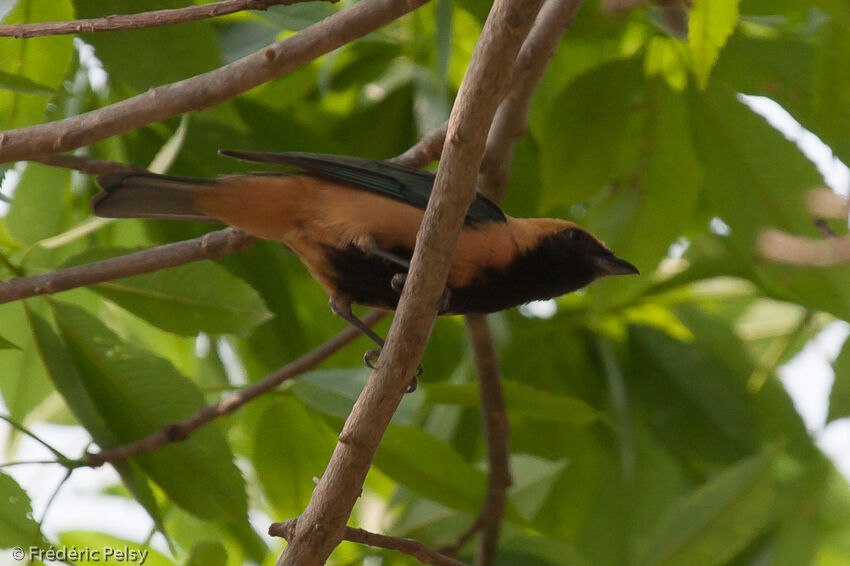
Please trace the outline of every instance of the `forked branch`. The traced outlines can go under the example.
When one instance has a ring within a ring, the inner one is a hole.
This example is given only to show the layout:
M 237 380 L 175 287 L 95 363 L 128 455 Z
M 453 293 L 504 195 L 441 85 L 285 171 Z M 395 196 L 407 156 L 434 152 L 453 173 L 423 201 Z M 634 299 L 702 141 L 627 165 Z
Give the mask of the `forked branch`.
M 447 279 L 450 263 L 466 212 L 475 195 L 475 182 L 486 143 L 486 136 L 496 110 L 506 91 L 516 56 L 540 6 L 540 0 L 496 0 L 485 25 L 453 107 L 447 130 L 446 141 L 432 194 L 419 231 L 409 274 L 378 367 L 371 375 L 346 422 L 333 455 L 306 509 L 299 519 L 290 542 L 278 562 L 280 566 L 320 566 L 345 536 L 345 528 L 378 446 L 423 353 Z
M 343 540 L 383 549 L 394 550 L 409 555 L 423 564 L 435 566 L 465 566 L 463 563 L 429 548 L 419 541 L 413 539 L 388 536 L 370 532 L 362 529 L 345 526 Z M 272 524 L 268 531 L 271 536 L 281 537 L 288 541 L 292 539 L 298 519 L 292 519 L 285 522 Z

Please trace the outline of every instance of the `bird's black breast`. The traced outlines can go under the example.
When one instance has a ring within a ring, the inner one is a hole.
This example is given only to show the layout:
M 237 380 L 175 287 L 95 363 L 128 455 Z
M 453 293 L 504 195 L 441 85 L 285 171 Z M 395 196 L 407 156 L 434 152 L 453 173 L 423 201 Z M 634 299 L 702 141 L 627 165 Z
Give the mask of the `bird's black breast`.
M 597 277 L 590 255 L 577 252 L 564 244 L 562 235 L 556 234 L 542 240 L 533 248 L 517 256 L 503 268 L 485 267 L 479 270 L 467 286 L 449 287 L 450 295 L 449 307 L 444 314 L 490 313 L 514 307 L 531 301 L 553 298 L 586 286 Z M 407 272 L 406 268 L 388 259 L 371 254 L 353 245 L 342 248 L 327 248 L 326 256 L 332 270 L 337 292 L 344 294 L 354 303 L 388 309 L 396 309 L 400 295 L 392 287 L 392 279 L 396 274 Z M 398 247 L 387 251 L 406 260 L 412 256 L 412 249 Z
M 326 258 L 331 268 L 337 293 L 344 294 L 353 302 L 358 304 L 395 310 L 400 296 L 391 286 L 392 279 L 396 274 L 408 272 L 406 268 L 388 259 L 371 254 L 352 244 L 343 248 L 326 247 Z M 387 251 L 401 258 L 408 260 L 412 257 L 412 250 L 400 246 Z
M 535 300 L 550 299 L 580 289 L 593 281 L 596 276 L 591 258 L 585 254 L 575 253 L 563 245 L 563 235 L 555 234 L 539 242 L 537 246 L 519 255 L 502 268 L 487 267 L 480 270 L 468 285 L 451 289 L 452 293 L 448 311 L 453 314 L 478 313 L 489 313 L 503 310 Z

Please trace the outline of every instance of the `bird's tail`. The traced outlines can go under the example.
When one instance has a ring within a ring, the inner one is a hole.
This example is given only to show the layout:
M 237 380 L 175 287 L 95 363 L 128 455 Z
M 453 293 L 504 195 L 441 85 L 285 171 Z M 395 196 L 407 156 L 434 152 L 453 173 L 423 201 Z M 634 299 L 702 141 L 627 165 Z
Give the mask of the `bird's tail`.
M 94 215 L 111 218 L 139 218 L 166 219 L 217 222 L 212 218 L 196 207 L 193 192 L 201 186 L 214 184 L 218 182 L 214 180 L 162 175 L 152 173 L 118 172 L 97 176 L 97 184 L 105 190 L 92 198 L 91 205 Z

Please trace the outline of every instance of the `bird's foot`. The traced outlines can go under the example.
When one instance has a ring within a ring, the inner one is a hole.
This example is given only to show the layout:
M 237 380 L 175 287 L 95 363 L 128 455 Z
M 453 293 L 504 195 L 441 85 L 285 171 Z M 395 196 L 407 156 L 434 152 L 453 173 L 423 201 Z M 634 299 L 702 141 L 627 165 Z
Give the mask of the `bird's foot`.
M 370 369 L 376 369 L 376 364 L 382 350 L 375 350 L 370 350 L 364 353 L 364 362 Z M 421 365 L 418 365 L 416 372 L 409 385 L 405 393 L 412 393 L 418 388 L 418 377 L 422 375 L 424 371 Z
M 407 277 L 407 273 L 396 273 L 391 280 L 391 287 L 396 293 L 401 294 L 405 284 Z
M 369 350 L 364 353 L 364 361 L 365 365 L 372 369 L 376 369 L 375 363 L 378 359 L 381 351 L 382 350 L 375 349 Z
M 396 273 L 391 280 L 391 287 L 396 293 L 401 294 L 407 279 L 407 273 Z M 438 307 L 438 313 L 442 314 L 448 311 L 451 299 L 451 291 L 447 288 L 445 288 L 441 297 Z

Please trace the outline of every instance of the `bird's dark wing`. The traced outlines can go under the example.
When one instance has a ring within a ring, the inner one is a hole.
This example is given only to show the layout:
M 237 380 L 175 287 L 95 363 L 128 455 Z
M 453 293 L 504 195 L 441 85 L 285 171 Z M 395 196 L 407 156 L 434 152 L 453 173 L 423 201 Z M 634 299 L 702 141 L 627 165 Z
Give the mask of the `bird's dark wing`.
M 364 158 L 324 154 L 287 152 L 281 153 L 270 153 L 228 150 L 220 150 L 219 154 L 246 161 L 298 167 L 312 174 L 334 181 L 346 183 L 362 188 L 374 191 L 423 209 L 427 206 L 435 178 L 433 174 L 407 167 Z M 507 218 L 497 205 L 479 193 L 467 213 L 467 222 L 480 223 L 496 222 L 505 223 Z

